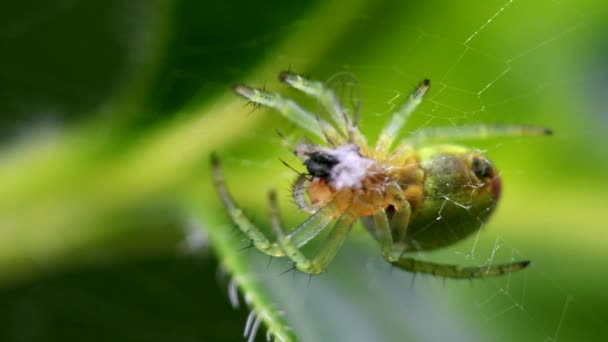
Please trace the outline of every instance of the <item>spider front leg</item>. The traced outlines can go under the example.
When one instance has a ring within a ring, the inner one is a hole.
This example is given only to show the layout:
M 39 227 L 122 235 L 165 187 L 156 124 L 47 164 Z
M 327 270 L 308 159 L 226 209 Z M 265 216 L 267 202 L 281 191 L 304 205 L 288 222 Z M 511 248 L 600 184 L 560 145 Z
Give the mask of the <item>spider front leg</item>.
M 232 88 L 236 94 L 247 99 L 256 106 L 264 106 L 276 109 L 280 113 L 289 120 L 319 137 L 327 140 L 330 144 L 335 141 L 337 142 L 341 141 L 340 135 L 332 125 L 324 120 L 308 112 L 293 101 L 275 93 L 269 92 L 263 89 L 257 89 L 241 84 L 235 84 Z
M 272 256 L 280 257 L 286 254 L 279 243 L 272 243 L 258 227 L 252 223 L 248 217 L 240 210 L 234 202 L 225 184 L 221 170 L 219 159 L 213 153 L 211 159 L 213 170 L 213 175 L 216 188 L 231 219 L 243 233 L 249 237 L 256 248 L 265 253 Z M 335 212 L 335 203 L 332 201 L 318 210 L 310 217 L 291 232 L 288 237 L 297 249 L 316 236 L 328 226 L 334 218 Z M 271 205 L 270 219 L 271 223 L 279 222 L 278 215 L 278 209 L 276 209 L 276 195 L 270 196 L 270 207 Z
M 335 92 L 329 85 L 320 81 L 310 80 L 300 75 L 286 71 L 280 73 L 279 78 L 281 81 L 311 97 L 315 98 L 325 109 L 329 113 L 339 132 L 347 137 L 349 143 L 355 143 L 364 149 L 368 148 L 366 139 L 360 132 L 357 127 L 358 123 L 358 108 L 354 109 L 355 113 L 350 113 L 352 117 L 348 116 L 348 111 Z M 352 85 L 358 86 L 356 79 L 351 73 L 343 73 L 341 79 L 346 79 Z M 336 141 L 341 145 L 345 141 Z
M 215 154 L 211 154 L 211 161 L 215 186 L 231 219 L 238 228 L 251 240 L 253 245 L 259 250 L 271 256 L 283 256 L 284 254 L 280 247 L 276 244 L 271 243 L 261 230 L 256 226 L 250 220 L 234 202 L 226 186 L 221 169 L 219 160 Z
M 311 267 L 311 261 L 305 256 L 302 253 L 294 242 L 284 231 L 283 225 L 280 219 L 276 195 L 275 191 L 269 191 L 269 210 L 270 222 L 277 239 L 277 243 L 284 252 L 287 257 L 295 264 L 298 269 L 307 269 Z
M 318 274 L 325 270 L 327 266 L 333 259 L 343 243 L 357 218 L 351 213 L 347 211 L 341 215 L 327 239 L 313 258 L 309 258 L 300 251 L 299 247 L 304 244 L 318 234 L 320 230 L 304 235 L 298 232 L 302 230 L 300 226 L 290 234 L 286 235 L 278 213 L 278 208 L 275 194 L 273 190 L 269 194 L 271 225 L 277 237 L 277 242 L 280 247 L 288 258 L 292 261 L 297 269 L 305 273 L 312 274 Z M 319 210 L 317 213 L 321 212 L 331 220 L 333 210 L 325 212 L 324 209 L 331 205 L 327 205 Z
M 307 79 L 299 75 L 286 71 L 280 73 L 279 78 L 281 81 L 306 94 L 317 99 L 322 106 L 328 111 L 336 125 L 340 126 L 348 130 L 351 124 L 349 119 L 335 93 L 322 82 Z M 348 131 L 342 131 L 341 134 L 346 134 Z
M 315 237 L 327 227 L 335 217 L 336 208 L 335 205 L 335 201 L 332 201 L 318 210 L 286 236 L 295 248 L 299 248 Z M 283 231 L 278 212 L 278 208 L 274 191 L 270 191 L 269 195 L 270 213 L 270 220 L 276 234 L 277 233 L 276 228 L 279 227 L 282 233 Z M 279 247 L 282 244 L 278 243 Z

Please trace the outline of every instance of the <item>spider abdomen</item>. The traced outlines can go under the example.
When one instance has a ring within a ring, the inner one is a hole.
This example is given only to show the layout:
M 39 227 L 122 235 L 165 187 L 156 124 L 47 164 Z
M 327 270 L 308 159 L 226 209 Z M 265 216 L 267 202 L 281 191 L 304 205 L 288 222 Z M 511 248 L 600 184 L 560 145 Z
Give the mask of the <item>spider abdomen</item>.
M 420 166 L 424 173 L 422 204 L 416 210 L 412 210 L 412 214 L 407 227 L 407 241 L 402 241 L 407 245 L 409 250 L 430 250 L 450 245 L 465 238 L 482 227 L 493 212 L 498 200 L 500 189 L 500 179 L 496 170 L 480 153 L 464 147 L 449 145 L 444 145 L 425 148 L 420 151 Z M 480 163 L 484 166 L 480 173 Z

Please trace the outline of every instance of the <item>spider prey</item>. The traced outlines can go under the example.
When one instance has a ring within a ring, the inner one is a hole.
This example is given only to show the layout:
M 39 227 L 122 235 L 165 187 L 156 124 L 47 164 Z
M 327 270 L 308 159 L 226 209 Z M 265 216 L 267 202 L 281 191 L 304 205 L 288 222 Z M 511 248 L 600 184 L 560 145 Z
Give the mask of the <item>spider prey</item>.
M 234 91 L 254 104 L 274 108 L 287 118 L 316 136 L 324 145 L 303 141 L 294 146 L 294 152 L 307 170 L 296 179 L 293 189 L 293 196 L 299 208 L 313 215 L 289 232 L 285 230 L 279 217 L 275 191 L 269 191 L 270 223 L 276 238 L 274 243 L 245 216 L 233 201 L 226 187 L 217 157 L 212 155 L 213 172 L 216 188 L 232 220 L 249 237 L 256 248 L 272 256 L 284 256 L 290 259 L 298 270 L 311 274 L 321 273 L 335 256 L 356 221 L 361 219 L 365 227 L 379 243 L 382 255 L 388 262 L 404 270 L 453 278 L 467 278 L 493 276 L 524 269 L 530 261 L 519 261 L 506 264 L 466 267 L 422 261 L 406 256 L 408 252 L 432 250 L 453 244 L 480 229 L 492 212 L 500 196 L 501 184 L 498 171 L 479 151 L 455 145 L 430 145 L 424 144 L 452 138 L 482 138 L 494 136 L 551 135 L 551 130 L 536 127 L 480 125 L 421 129 L 392 146 L 408 117 L 421 102 L 430 85 L 425 79 L 394 114 L 381 132 L 375 146 L 369 145 L 357 127 L 359 103 L 344 105 L 330 86 L 290 72 L 281 72 L 280 81 L 318 100 L 328 114 L 331 122 L 309 112 L 293 101 L 278 94 L 240 84 L 233 85 Z M 303 254 L 300 248 L 336 221 L 317 253 L 310 257 Z M 352 75 L 344 73 L 341 80 L 344 84 L 356 87 L 356 81 Z

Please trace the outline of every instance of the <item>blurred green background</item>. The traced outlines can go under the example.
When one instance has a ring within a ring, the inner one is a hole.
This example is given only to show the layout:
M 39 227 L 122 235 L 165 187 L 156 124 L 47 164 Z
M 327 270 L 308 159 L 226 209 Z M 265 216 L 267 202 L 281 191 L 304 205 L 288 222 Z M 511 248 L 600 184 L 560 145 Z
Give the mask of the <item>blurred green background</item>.
M 314 341 L 602 341 L 608 324 L 607 223 L 602 215 L 608 207 L 608 153 L 605 148 L 608 125 L 608 5 L 603 1 L 338 1 L 203 2 L 190 0 L 102 1 L 59 0 L 10 2 L 0 7 L 0 341 L 241 341 L 249 309 L 241 293 L 239 309 L 232 309 L 228 288 L 233 277 L 264 319 L 256 338 L 263 341 L 269 323 L 273 334 Z M 279 189 L 286 223 L 292 227 L 307 216 L 297 212 L 289 198 L 289 183 L 294 174 L 279 162 L 279 158 L 296 163 L 275 131 L 296 139 L 304 134 L 274 112 L 244 108 L 245 102 L 230 93 L 229 86 L 237 81 L 281 92 L 306 103 L 313 111 L 319 107 L 278 82 L 276 75 L 287 67 L 324 81 L 341 70 L 355 73 L 360 83 L 363 105 L 361 128 L 372 140 L 392 111 L 422 78 L 431 78 L 432 88 L 403 134 L 421 127 L 478 123 L 532 124 L 553 128 L 555 136 L 463 142 L 485 151 L 502 172 L 504 190 L 499 209 L 481 233 L 445 250 L 417 255 L 421 259 L 470 265 L 530 258 L 534 266 L 523 272 L 489 280 L 453 281 L 393 271 L 381 258 L 376 244 L 360 229 L 356 229 L 325 274 L 312 278 L 296 273 L 280 274 L 290 266 L 281 260 L 269 260 L 253 249 L 244 249 L 248 243 L 229 223 L 211 186 L 207 156 L 217 150 L 238 203 L 264 228 L 266 190 Z

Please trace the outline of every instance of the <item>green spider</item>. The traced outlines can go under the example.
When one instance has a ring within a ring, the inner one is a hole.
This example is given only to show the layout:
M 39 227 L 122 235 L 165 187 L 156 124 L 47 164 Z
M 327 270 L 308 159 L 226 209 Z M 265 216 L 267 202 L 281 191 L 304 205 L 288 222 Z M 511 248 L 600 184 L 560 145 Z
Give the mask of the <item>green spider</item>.
M 270 221 L 277 242 L 271 242 L 262 231 L 249 220 L 234 202 L 226 187 L 218 159 L 214 154 L 212 160 L 215 185 L 231 219 L 250 240 L 257 249 L 271 256 L 289 258 L 297 269 L 305 273 L 314 274 L 322 273 L 335 256 L 357 220 L 361 219 L 365 227 L 379 243 L 382 255 L 391 264 L 407 271 L 453 278 L 470 278 L 500 275 L 522 269 L 529 265 L 529 261 L 519 261 L 506 264 L 465 267 L 421 261 L 406 256 L 407 252 L 428 251 L 451 245 L 480 229 L 492 213 L 499 198 L 501 187 L 498 171 L 479 151 L 455 145 L 437 145 L 425 146 L 425 142 L 454 138 L 484 138 L 494 136 L 551 135 L 551 130 L 537 127 L 480 125 L 421 129 L 392 146 L 409 116 L 421 102 L 430 85 L 429 80 L 424 80 L 384 127 L 374 147 L 369 145 L 357 127 L 359 103 L 346 108 L 331 87 L 322 82 L 311 80 L 290 72 L 282 72 L 279 77 L 281 81 L 316 99 L 330 115 L 331 123 L 305 110 L 293 101 L 278 94 L 238 84 L 233 86 L 234 92 L 256 105 L 271 107 L 324 142 L 326 146 L 305 141 L 294 145 L 294 152 L 307 170 L 296 179 L 293 188 L 293 196 L 299 208 L 312 215 L 289 233 L 283 228 L 279 215 L 275 191 L 269 191 Z M 335 220 L 333 228 L 316 254 L 311 257 L 304 255 L 300 248 L 328 227 Z M 351 86 L 356 91 L 356 81 L 351 74 L 342 74 L 342 81 Z

